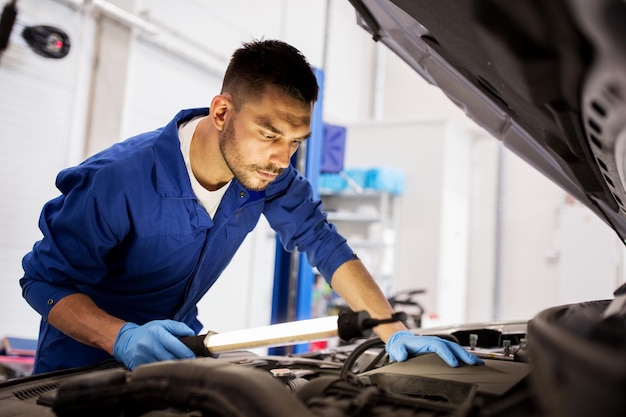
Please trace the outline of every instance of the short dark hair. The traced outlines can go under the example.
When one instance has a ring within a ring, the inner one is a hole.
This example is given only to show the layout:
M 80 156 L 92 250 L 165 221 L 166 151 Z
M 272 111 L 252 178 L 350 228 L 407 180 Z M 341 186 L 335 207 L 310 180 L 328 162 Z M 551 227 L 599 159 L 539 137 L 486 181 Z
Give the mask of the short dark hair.
M 305 103 L 312 103 L 317 100 L 319 88 L 313 69 L 304 56 L 298 49 L 284 42 L 277 40 L 256 40 L 251 42 L 243 43 L 243 46 L 235 51 L 232 56 L 224 76 L 222 88 L 222 93 L 227 92 L 231 93 L 235 108 L 240 108 L 244 101 L 258 99 L 263 92 L 266 86 L 271 85 L 279 88 L 290 96 Z

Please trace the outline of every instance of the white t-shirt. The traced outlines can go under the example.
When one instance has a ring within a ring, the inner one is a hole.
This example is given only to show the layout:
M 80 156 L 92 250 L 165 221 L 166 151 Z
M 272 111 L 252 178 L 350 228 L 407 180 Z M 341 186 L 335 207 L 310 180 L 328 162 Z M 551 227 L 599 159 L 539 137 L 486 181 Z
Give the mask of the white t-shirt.
M 204 188 L 198 181 L 194 175 L 191 167 L 190 156 L 190 147 L 193 135 L 199 122 L 206 116 L 199 116 L 184 123 L 179 126 L 179 138 L 182 153 L 193 190 L 200 203 L 207 211 L 212 218 L 213 218 L 224 195 L 230 183 L 230 181 L 218 190 L 210 191 Z

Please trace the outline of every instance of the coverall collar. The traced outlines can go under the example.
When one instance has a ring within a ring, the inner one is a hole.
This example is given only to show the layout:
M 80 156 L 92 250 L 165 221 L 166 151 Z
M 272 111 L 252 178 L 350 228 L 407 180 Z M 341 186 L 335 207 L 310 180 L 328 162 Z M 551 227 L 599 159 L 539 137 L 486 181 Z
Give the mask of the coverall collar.
M 174 119 L 161 129 L 159 136 L 155 143 L 155 171 L 157 192 L 162 196 L 168 198 L 195 198 L 189 179 L 187 171 L 180 148 L 180 142 L 178 134 L 178 128 L 180 124 L 195 117 L 209 114 L 209 108 L 198 108 L 196 109 L 188 109 L 180 111 L 174 118 Z M 178 140 L 171 140 L 175 138 Z

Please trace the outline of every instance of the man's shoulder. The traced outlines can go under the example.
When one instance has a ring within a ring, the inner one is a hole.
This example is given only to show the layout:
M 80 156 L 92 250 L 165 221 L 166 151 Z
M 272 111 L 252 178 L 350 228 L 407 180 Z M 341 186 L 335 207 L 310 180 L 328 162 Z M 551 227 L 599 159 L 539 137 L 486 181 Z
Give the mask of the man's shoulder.
M 105 188 L 118 187 L 139 181 L 144 172 L 150 172 L 155 160 L 154 151 L 155 141 L 158 136 L 155 132 L 148 132 L 115 144 L 93 155 L 78 165 L 62 170 L 57 177 L 57 187 L 64 193 L 81 184 L 90 184 L 90 188 L 104 186 Z
M 132 166 L 136 164 L 138 159 L 153 158 L 153 151 L 158 135 L 155 131 L 141 134 L 114 144 L 94 154 L 78 165 L 68 170 L 89 171 L 93 173 L 115 166 L 126 165 Z

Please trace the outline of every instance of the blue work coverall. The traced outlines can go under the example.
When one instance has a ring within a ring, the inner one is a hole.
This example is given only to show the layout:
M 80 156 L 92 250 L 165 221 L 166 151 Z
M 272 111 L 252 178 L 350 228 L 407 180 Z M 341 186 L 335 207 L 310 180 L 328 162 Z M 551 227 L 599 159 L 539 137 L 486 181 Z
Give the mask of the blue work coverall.
M 246 236 L 254 228 L 262 213 L 279 236 L 284 248 L 290 251 L 297 247 L 324 276 L 329 278 L 339 266 L 355 256 L 346 242 L 326 220 L 319 201 L 314 199 L 311 186 L 293 167 L 288 168 L 262 192 L 248 191 L 236 179 L 231 182 L 212 220 L 194 195 L 180 149 L 177 125 L 196 116 L 209 114 L 207 108 L 182 110 L 166 127 L 127 139 L 91 157 L 80 165 L 60 171 L 55 184 L 62 194 L 44 205 L 39 222 L 43 237 L 23 259 L 24 276 L 20 281 L 25 299 L 42 316 L 36 356 L 35 373 L 95 364 L 112 357 L 106 352 L 77 342 L 50 325 L 46 319 L 51 308 L 65 296 L 75 293 L 87 294 L 104 311 L 123 320 L 141 324 L 157 319 L 172 319 L 184 322 L 198 333 L 203 328 L 197 317 L 196 304 L 222 273 Z

